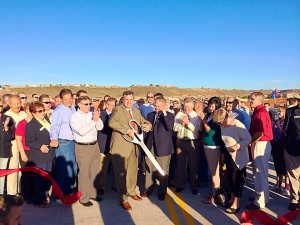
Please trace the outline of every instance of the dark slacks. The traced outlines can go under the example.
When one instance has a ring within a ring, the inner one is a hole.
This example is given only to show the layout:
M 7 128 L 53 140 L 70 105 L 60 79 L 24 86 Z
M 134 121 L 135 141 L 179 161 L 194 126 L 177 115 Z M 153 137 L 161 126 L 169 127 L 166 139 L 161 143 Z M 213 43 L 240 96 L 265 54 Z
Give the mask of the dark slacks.
M 271 152 L 273 159 L 275 170 L 277 175 L 287 175 L 287 171 L 285 162 L 284 157 L 284 145 L 283 140 L 279 140 L 281 141 L 273 141 L 271 142 L 272 148 Z
M 35 174 L 31 172 L 21 172 L 20 185 L 21 183 L 21 192 L 24 199 L 26 201 L 30 202 L 34 200 L 34 180 Z M 25 167 L 26 166 L 35 166 L 35 162 L 34 164 L 31 160 L 31 151 L 29 150 L 25 150 L 25 153 L 28 158 L 28 161 L 26 162 L 22 161 L 22 160 L 20 155 L 20 162 L 21 168 Z
M 242 195 L 242 191 L 244 187 L 246 175 L 246 167 L 240 170 L 236 165 L 230 155 L 229 155 L 226 160 L 226 165 L 228 172 L 228 180 L 230 189 L 232 194 L 236 197 L 240 198 Z
M 179 139 L 177 141 L 177 177 L 176 184 L 177 188 L 184 188 L 185 184 L 186 168 L 186 160 L 188 160 L 189 171 L 190 177 L 190 183 L 191 189 L 197 189 L 198 182 L 197 181 L 198 170 L 199 156 L 198 140 L 192 140 L 186 141 Z
M 45 201 L 48 196 L 51 185 L 51 181 L 37 174 L 34 174 L 34 203 L 37 204 L 41 204 Z M 41 164 L 38 164 L 37 167 L 44 170 L 45 171 L 51 173 L 53 168 L 53 161 L 52 161 Z

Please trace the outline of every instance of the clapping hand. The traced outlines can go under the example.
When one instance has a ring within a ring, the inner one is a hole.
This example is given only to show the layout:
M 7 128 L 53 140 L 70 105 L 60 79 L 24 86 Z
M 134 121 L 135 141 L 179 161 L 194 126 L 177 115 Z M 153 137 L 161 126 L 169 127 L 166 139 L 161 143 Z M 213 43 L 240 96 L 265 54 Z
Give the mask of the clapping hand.
M 184 126 L 189 124 L 190 120 L 189 122 L 189 118 L 188 115 L 185 114 L 181 116 L 182 125 Z
M 99 119 L 100 115 L 100 110 L 99 109 L 95 109 L 93 113 L 93 119 L 96 123 Z
M 205 113 L 202 111 L 201 110 L 198 114 L 199 117 L 202 121 L 205 117 Z
M 3 125 L 3 129 L 6 133 L 7 132 L 9 128 L 8 125 L 10 121 L 10 117 L 7 117 Z

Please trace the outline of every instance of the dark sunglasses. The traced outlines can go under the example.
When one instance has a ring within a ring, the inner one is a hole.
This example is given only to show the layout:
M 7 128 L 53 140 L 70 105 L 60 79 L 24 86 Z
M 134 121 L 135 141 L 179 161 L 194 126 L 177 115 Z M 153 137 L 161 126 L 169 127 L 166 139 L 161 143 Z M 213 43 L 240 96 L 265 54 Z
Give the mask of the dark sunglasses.
M 40 113 L 45 112 L 45 109 L 41 110 L 38 110 L 35 112 Z
M 51 104 L 51 102 L 49 101 L 45 102 L 42 103 L 46 104 Z
M 93 104 L 91 103 L 84 103 L 86 104 L 82 103 L 80 103 L 86 106 L 89 106 L 87 105 L 91 106 Z
M 3 105 L 0 105 L 0 107 L 3 107 Z
M 154 96 L 147 96 L 147 98 L 154 98 Z
M 226 102 L 226 104 L 233 104 L 232 100 L 231 102 Z
M 27 97 L 19 97 L 22 99 L 27 99 Z

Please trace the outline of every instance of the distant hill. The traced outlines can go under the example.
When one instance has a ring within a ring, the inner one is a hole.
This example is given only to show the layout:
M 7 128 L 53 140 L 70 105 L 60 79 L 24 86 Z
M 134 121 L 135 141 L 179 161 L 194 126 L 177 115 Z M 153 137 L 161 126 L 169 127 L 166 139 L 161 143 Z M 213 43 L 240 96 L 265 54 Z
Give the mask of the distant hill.
M 150 85 L 148 86 L 137 85 L 133 85 L 129 87 L 111 86 L 104 86 L 82 85 L 43 85 L 9 86 L 4 86 L 3 84 L 3 88 L 0 92 L 1 96 L 5 93 L 12 93 L 25 92 L 29 96 L 34 93 L 39 95 L 44 94 L 49 94 L 52 98 L 59 93 L 62 88 L 68 88 L 72 90 L 75 94 L 77 91 L 82 89 L 87 91 L 90 97 L 95 98 L 101 98 L 107 94 L 114 97 L 119 98 L 123 91 L 130 89 L 135 93 L 136 98 L 145 98 L 147 92 L 151 92 L 155 93 L 160 92 L 166 97 L 171 98 L 183 98 L 189 96 L 193 96 L 199 98 L 208 98 L 214 96 L 218 96 L 224 98 L 227 96 L 236 96 L 242 98 L 248 98 L 246 97 L 255 90 L 230 89 L 208 88 L 180 88 L 173 86 Z M 271 90 L 258 90 L 267 95 L 271 94 Z M 299 89 L 294 91 L 299 92 Z

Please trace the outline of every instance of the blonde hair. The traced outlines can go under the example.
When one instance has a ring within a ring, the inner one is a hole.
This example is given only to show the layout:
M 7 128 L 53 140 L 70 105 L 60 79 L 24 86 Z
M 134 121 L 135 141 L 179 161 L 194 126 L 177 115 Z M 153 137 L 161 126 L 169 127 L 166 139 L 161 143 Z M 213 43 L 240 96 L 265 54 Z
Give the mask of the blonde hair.
M 155 102 L 160 102 L 164 105 L 166 105 L 166 99 L 162 97 L 157 97 L 155 100 Z
M 227 119 L 228 115 L 228 114 L 225 108 L 222 107 L 214 111 L 213 116 L 213 121 L 218 124 L 223 122 L 226 117 Z

